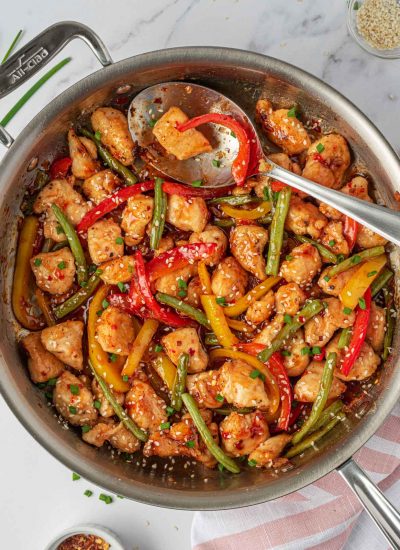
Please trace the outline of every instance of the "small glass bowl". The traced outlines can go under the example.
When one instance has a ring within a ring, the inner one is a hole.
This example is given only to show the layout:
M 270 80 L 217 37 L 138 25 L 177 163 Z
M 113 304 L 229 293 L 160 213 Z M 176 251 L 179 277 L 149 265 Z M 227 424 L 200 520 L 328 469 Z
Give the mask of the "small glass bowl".
M 396 59 L 400 58 L 400 46 L 395 48 L 386 50 L 376 48 L 367 42 L 361 35 L 358 30 L 357 23 L 357 15 L 359 7 L 363 4 L 363 0 L 351 0 L 348 2 L 347 21 L 347 25 L 350 33 L 353 38 L 358 44 L 362 48 L 369 53 L 378 57 L 388 59 Z

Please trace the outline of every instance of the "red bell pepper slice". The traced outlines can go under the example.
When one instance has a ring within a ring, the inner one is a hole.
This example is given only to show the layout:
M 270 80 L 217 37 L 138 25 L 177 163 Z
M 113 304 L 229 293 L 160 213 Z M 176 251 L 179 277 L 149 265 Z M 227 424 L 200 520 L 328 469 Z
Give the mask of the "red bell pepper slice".
M 146 266 L 146 270 L 150 281 L 153 281 L 160 277 L 168 274 L 172 271 L 183 268 L 189 263 L 206 259 L 215 252 L 216 247 L 216 243 L 194 243 L 180 246 L 167 251 L 152 259 Z
M 275 352 L 266 364 L 277 382 L 279 388 L 281 400 L 281 409 L 279 418 L 276 425 L 276 429 L 282 431 L 287 431 L 290 424 L 290 419 L 293 397 L 293 393 L 289 378 L 286 371 L 281 354 L 279 352 Z M 249 354 L 257 356 L 265 348 L 264 344 L 251 343 L 238 343 L 235 347 Z
M 341 363 L 340 370 L 343 375 L 347 376 L 350 372 L 357 358 L 359 357 L 361 349 L 366 337 L 369 322 L 371 307 L 371 290 L 369 286 L 364 295 L 365 305 L 365 309 L 361 309 L 359 305 L 356 310 L 356 317 L 349 346 L 349 350 L 345 355 L 343 362 Z
M 355 245 L 359 226 L 358 222 L 347 216 L 344 216 L 344 226 L 343 233 L 348 244 L 350 252 L 351 252 Z
M 102 201 L 88 212 L 84 216 L 77 226 L 78 233 L 82 234 L 98 220 L 108 213 L 112 211 L 125 202 L 131 197 L 136 195 L 154 189 L 154 180 L 149 180 L 142 183 L 122 188 L 117 191 Z
M 191 326 L 197 326 L 189 319 L 185 319 L 179 316 L 175 313 L 161 306 L 155 299 L 151 291 L 149 278 L 146 272 L 146 268 L 142 254 L 138 249 L 135 254 L 135 266 L 137 277 L 137 281 L 138 289 L 142 296 L 146 307 L 151 314 L 152 318 L 160 321 L 167 325 L 177 328 Z
M 210 188 L 193 187 L 186 185 L 167 181 L 163 183 L 163 191 L 168 194 L 174 194 L 186 197 L 200 197 L 204 199 L 209 199 L 217 197 L 226 195 L 228 191 L 233 187 L 231 186 L 226 186 L 222 187 Z
M 72 159 L 69 157 L 65 157 L 54 160 L 50 167 L 50 176 L 51 180 L 59 178 L 65 178 L 68 172 L 68 171 L 72 164 Z
M 250 160 L 251 147 L 249 137 L 244 127 L 232 117 L 224 114 L 216 113 L 211 113 L 195 117 L 184 123 L 176 126 L 179 131 L 185 131 L 206 123 L 212 123 L 219 124 L 228 128 L 233 132 L 234 132 L 239 142 L 239 150 L 237 155 L 232 164 L 232 175 L 237 185 L 242 186 L 244 185 L 248 171 Z

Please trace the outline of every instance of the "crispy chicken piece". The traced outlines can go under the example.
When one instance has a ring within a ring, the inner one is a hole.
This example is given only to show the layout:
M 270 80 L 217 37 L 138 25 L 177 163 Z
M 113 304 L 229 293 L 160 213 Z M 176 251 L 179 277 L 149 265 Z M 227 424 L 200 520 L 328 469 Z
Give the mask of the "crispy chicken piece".
M 33 209 L 36 214 L 46 213 L 46 217 L 44 221 L 43 229 L 45 238 L 50 238 L 57 242 L 64 241 L 66 238 L 51 208 L 51 204 L 56 204 L 64 213 L 74 227 L 78 224 L 89 210 L 89 206 L 80 193 L 74 190 L 72 186 L 64 179 L 54 179 L 42 189 L 34 202 Z
M 310 363 L 310 356 L 301 352 L 306 346 L 304 338 L 304 332 L 301 327 L 284 345 L 284 350 L 290 353 L 290 355 L 283 355 L 283 362 L 287 372 L 288 376 L 300 376 Z
M 79 179 L 85 179 L 90 177 L 96 173 L 99 168 L 99 166 L 92 154 L 86 141 L 84 141 L 78 137 L 72 127 L 68 132 L 68 143 L 70 156 L 72 160 L 72 165 L 71 169 L 74 176 Z
M 181 132 L 176 129 L 177 124 L 182 124 L 189 120 L 189 117 L 178 107 L 173 106 L 157 121 L 153 129 L 153 133 L 158 141 L 168 153 L 173 155 L 179 160 L 185 160 L 203 153 L 212 151 L 212 147 L 208 140 L 201 132 L 196 129 L 191 129 Z
M 162 457 L 177 456 L 185 456 L 190 457 L 202 463 L 207 467 L 212 468 L 218 463 L 208 450 L 201 438 L 200 438 L 191 418 L 187 415 L 184 415 L 181 421 L 172 425 L 170 429 L 153 432 L 143 448 L 143 452 L 144 456 L 158 456 Z M 200 411 L 215 442 L 218 444 L 218 425 L 211 421 L 211 412 L 203 409 Z M 189 441 L 193 442 L 190 446 L 186 445 Z
M 200 407 L 213 408 L 217 408 L 221 407 L 221 402 L 216 399 L 216 396 L 219 395 L 219 370 L 210 370 L 197 374 L 189 375 L 187 378 L 187 386 L 188 392 L 192 395 L 199 405 Z
M 233 255 L 244 269 L 256 276 L 261 281 L 266 279 L 265 266 L 265 261 L 263 253 L 266 244 L 268 240 L 268 231 L 257 225 L 240 225 L 231 230 L 230 241 L 231 250 Z
M 283 151 L 289 155 L 296 155 L 301 153 L 310 146 L 311 141 L 302 123 L 294 116 L 290 116 L 290 110 L 284 109 L 273 110 L 271 102 L 265 99 L 259 99 L 256 105 L 256 117 L 261 124 L 263 129 L 271 141 L 283 149 Z
M 89 138 L 85 136 L 79 136 L 80 141 L 81 141 L 87 150 L 92 159 L 96 159 L 98 158 L 97 147 L 95 143 Z
M 21 340 L 22 345 L 29 355 L 28 360 L 28 368 L 31 378 L 34 383 L 40 383 L 47 382 L 49 379 L 58 377 L 64 371 L 64 365 L 59 359 L 45 349 L 42 343 L 40 332 L 31 332 Z
M 116 285 L 119 283 L 125 283 L 130 281 L 133 276 L 135 263 L 133 258 L 130 254 L 129 256 L 122 256 L 106 262 L 101 264 L 101 272 L 100 277 L 104 283 L 112 285 Z
M 94 406 L 93 396 L 91 392 L 80 379 L 68 371 L 64 371 L 57 380 L 53 395 L 53 402 L 55 407 L 60 414 L 73 425 L 80 426 L 87 425 L 91 426 L 97 421 L 97 410 Z M 78 394 L 74 391 L 78 387 Z
M 69 320 L 44 329 L 41 331 L 41 339 L 43 346 L 57 357 L 64 363 L 77 370 L 81 370 L 83 367 L 82 341 L 84 326 L 83 322 L 78 320 Z
M 321 243 L 329 249 L 336 254 L 342 254 L 346 256 L 349 254 L 350 250 L 346 239 L 343 233 L 344 226 L 342 221 L 330 221 L 326 226 L 323 231 L 321 238 Z
M 264 189 L 270 185 L 272 180 L 270 177 L 263 175 L 259 175 L 247 180 L 245 185 L 246 185 L 250 188 L 244 191 L 248 194 L 253 187 L 257 196 L 261 198 L 265 198 Z M 278 165 L 294 173 L 300 175 L 301 173 L 301 168 L 296 162 L 292 161 L 288 155 L 284 153 L 274 153 L 267 156 L 267 158 Z M 301 197 L 306 197 L 308 194 L 293 189 L 294 193 Z M 243 189 L 245 186 L 239 188 Z M 233 191 L 232 194 L 236 194 Z
M 382 308 L 376 305 L 374 301 L 372 301 L 369 321 L 366 338 L 367 340 L 375 351 L 378 352 L 382 350 L 383 346 L 386 327 L 385 310 Z
M 237 300 L 245 294 L 248 281 L 248 276 L 247 274 L 235 258 L 230 256 L 223 259 L 217 266 L 212 275 L 211 282 L 212 291 L 216 296 L 226 298 L 226 302 L 232 302 Z
M 265 346 L 270 346 L 273 340 L 279 332 L 284 326 L 284 315 L 280 314 L 276 314 L 274 318 L 268 323 L 256 337 L 254 340 L 255 343 L 265 344 Z
M 145 235 L 147 225 L 151 222 L 153 215 L 154 201 L 152 197 L 140 195 L 128 198 L 127 205 L 123 212 L 121 226 L 125 233 L 125 240 L 128 246 L 133 246 L 139 244 L 143 239 Z
M 275 294 L 275 304 L 276 312 L 283 314 L 288 314 L 292 316 L 296 314 L 304 303 L 307 297 L 305 293 L 299 286 L 297 283 L 288 283 L 288 284 L 280 286 L 277 290 Z
M 235 361 L 225 362 L 221 368 L 219 376 L 220 389 L 220 393 L 228 403 L 230 403 L 239 408 L 244 407 L 256 407 L 262 410 L 267 410 L 269 406 L 269 399 L 266 393 L 263 381 L 258 377 L 253 378 L 249 375 L 255 370 L 252 366 L 240 360 L 233 360 Z
M 365 201 L 370 202 L 374 202 L 371 198 L 368 193 L 368 183 L 367 179 L 361 176 L 356 176 L 349 182 L 342 187 L 341 192 L 345 193 Z M 333 220 L 343 220 L 343 214 L 334 208 L 324 203 L 320 203 L 319 210 L 325 215 L 329 218 Z
M 202 286 L 200 280 L 198 276 L 196 276 L 188 283 L 187 290 L 187 296 L 183 300 L 191 305 L 198 308 L 200 305 L 200 297 L 203 293 Z
M 267 294 L 260 299 L 252 303 L 247 310 L 245 317 L 248 322 L 256 325 L 268 320 L 272 315 L 274 311 L 275 307 L 275 298 L 274 293 L 271 289 Z
M 322 137 L 316 141 L 308 148 L 305 167 L 304 167 L 302 176 L 327 187 L 336 189 L 340 188 L 344 174 L 350 164 L 350 154 L 346 140 L 340 134 L 330 134 Z
M 344 308 L 340 300 L 334 297 L 325 298 L 326 305 L 325 309 L 308 321 L 305 325 L 305 340 L 309 346 L 323 346 L 327 344 L 335 332 L 339 328 L 346 328 L 352 326 L 355 320 L 355 314 L 352 310 L 350 314 L 344 313 Z
M 316 206 L 309 202 L 305 202 L 296 196 L 292 196 L 290 200 L 290 204 L 287 216 L 285 222 L 285 228 L 294 233 L 300 235 L 309 235 L 315 239 L 319 239 L 322 231 L 328 223 L 326 217 L 320 212 Z
M 141 428 L 153 432 L 159 429 L 160 425 L 167 421 L 166 405 L 163 399 L 158 396 L 150 384 L 141 380 L 135 379 L 132 384 L 131 388 L 127 394 L 125 400 L 125 406 L 129 415 L 137 424 Z
M 313 403 L 316 399 L 319 391 L 324 364 L 323 362 L 312 361 L 294 387 L 294 396 L 297 401 Z M 335 399 L 341 395 L 346 389 L 346 385 L 335 375 L 328 395 L 328 400 Z
M 171 295 L 177 297 L 179 296 L 179 292 L 184 289 L 184 283 L 188 283 L 190 278 L 197 274 L 197 264 L 189 264 L 184 267 L 180 269 L 172 271 L 168 274 L 158 278 L 154 283 L 154 286 L 157 291 Z
M 228 240 L 225 233 L 219 228 L 210 224 L 207 224 L 204 230 L 200 233 L 193 232 L 189 239 L 189 243 L 215 243 L 217 247 L 214 253 L 206 259 L 204 261 L 206 265 L 214 266 L 218 264 L 225 254 L 228 244 Z
M 166 218 L 167 222 L 184 231 L 202 232 L 206 226 L 209 216 L 208 208 L 203 198 L 199 197 L 190 198 L 177 195 L 168 195 L 168 204 Z
M 359 226 L 356 238 L 356 244 L 362 249 L 371 248 L 377 246 L 384 246 L 388 241 L 383 237 L 374 232 L 365 226 L 359 225 Z
M 70 289 L 74 282 L 75 272 L 76 272 L 74 258 L 69 248 L 65 247 L 54 252 L 46 252 L 40 253 L 31 258 L 30 262 L 36 281 L 37 286 L 44 291 L 53 294 L 64 294 Z
M 280 270 L 280 275 L 288 282 L 294 282 L 301 286 L 306 286 L 310 284 L 315 276 L 321 270 L 322 262 L 317 249 L 311 244 L 305 243 L 292 249 L 290 255 L 291 259 L 282 262 Z
M 291 441 L 292 437 L 291 435 L 283 433 L 269 438 L 260 445 L 249 455 L 248 460 L 250 461 L 254 461 L 257 468 L 265 467 L 268 468 L 273 468 L 280 467 L 289 462 L 285 457 L 279 458 L 287 444 Z
M 135 331 L 133 322 L 130 315 L 113 306 L 108 306 L 97 321 L 96 328 L 96 337 L 103 350 L 109 353 L 114 353 L 120 355 L 129 355 L 130 347 L 135 337 Z
M 233 412 L 222 421 L 219 427 L 222 445 L 225 452 L 229 455 L 235 457 L 245 456 L 252 452 L 269 437 L 269 432 L 268 425 L 263 414 L 259 411 L 247 414 L 240 414 Z
M 122 183 L 120 180 L 110 169 L 106 169 L 100 171 L 88 178 L 86 178 L 82 186 L 83 193 L 95 204 L 98 204 L 114 192 Z
M 159 243 L 159 247 L 154 251 L 154 256 L 158 256 L 163 253 L 174 248 L 175 244 L 173 239 L 172 236 L 168 235 L 166 236 L 161 238 Z
M 121 229 L 119 225 L 111 219 L 103 219 L 94 223 L 88 230 L 88 247 L 91 259 L 97 265 L 112 259 L 123 256 L 124 250 L 124 241 L 122 238 Z
M 177 365 L 181 354 L 186 352 L 189 356 L 189 360 L 188 373 L 196 373 L 204 371 L 207 367 L 208 361 L 208 357 L 201 344 L 197 331 L 193 328 L 188 327 L 175 330 L 166 335 L 161 338 L 161 341 L 167 354 L 173 363 Z
M 106 146 L 114 157 L 127 167 L 132 164 L 134 159 L 133 154 L 134 144 L 131 135 L 129 131 L 127 119 L 123 113 L 113 108 L 107 107 L 103 107 L 95 110 L 91 117 L 92 126 L 95 132 L 100 132 L 102 144 Z
M 325 293 L 334 296 L 339 296 L 344 287 L 357 269 L 359 269 L 359 265 L 357 265 L 343 272 L 331 277 L 328 276 L 328 272 L 330 268 L 330 266 L 325 269 L 322 273 L 318 281 L 318 284 Z
M 111 417 L 115 416 L 115 412 L 113 408 L 105 396 L 100 386 L 94 377 L 91 384 L 91 389 L 93 393 L 94 397 L 96 401 L 100 403 L 100 406 L 96 407 L 99 413 L 102 417 Z M 125 394 L 117 391 L 113 388 L 113 394 L 117 402 L 122 406 L 125 400 Z
M 133 453 L 140 448 L 140 441 L 128 430 L 124 426 L 122 422 L 118 424 L 102 420 L 95 425 L 89 431 L 82 433 L 82 439 L 89 444 L 100 447 L 107 441 L 116 449 L 122 452 L 129 453 Z
M 368 378 L 373 375 L 380 363 L 380 358 L 371 346 L 367 341 L 363 342 L 361 349 L 360 354 L 354 363 L 348 375 L 346 376 L 341 373 L 339 367 L 345 356 L 348 352 L 348 348 L 343 349 L 339 349 L 338 345 L 340 334 L 332 339 L 327 346 L 326 350 L 327 354 L 334 352 L 337 352 L 337 365 L 335 371 L 335 376 L 342 381 L 349 381 L 356 380 L 360 381 Z

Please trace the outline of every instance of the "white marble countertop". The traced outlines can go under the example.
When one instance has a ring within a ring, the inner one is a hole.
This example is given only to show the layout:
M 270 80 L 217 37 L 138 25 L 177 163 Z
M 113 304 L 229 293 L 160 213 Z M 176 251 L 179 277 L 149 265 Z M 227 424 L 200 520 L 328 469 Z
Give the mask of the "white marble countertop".
M 7 16 L 0 19 L 0 51 L 3 55 L 18 29 L 25 28 L 23 40 L 28 41 L 50 24 L 63 20 L 76 20 L 91 26 L 103 39 L 115 60 L 160 48 L 189 45 L 218 45 L 252 50 L 288 61 L 314 74 L 333 86 L 355 103 L 379 128 L 399 153 L 400 135 L 393 115 L 399 112 L 400 101 L 399 82 L 400 61 L 383 60 L 370 56 L 359 48 L 348 35 L 345 22 L 346 0 L 331 2 L 311 0 L 153 0 L 70 0 L 66 3 L 44 0 L 34 3 L 27 0 L 20 0 L 7 6 Z M 108 506 L 98 500 L 99 490 L 83 480 L 72 482 L 71 473 L 37 444 L 18 423 L 4 403 L 0 401 L 0 429 L 2 440 L 0 515 L 3 519 L 1 547 L 13 550 L 42 550 L 47 542 L 63 528 L 82 522 L 96 522 L 107 526 L 119 533 L 129 550 L 187 550 L 190 546 L 190 528 L 192 513 L 159 509 L 120 499 Z M 97 69 L 97 62 L 87 47 L 79 41 L 73 41 L 58 57 L 72 56 L 73 60 L 36 95 L 7 127 L 14 137 L 31 118 L 65 88 Z M 31 84 L 20 87 L 12 96 L 0 100 L 0 116 L 6 112 Z M 82 495 L 88 487 L 96 494 L 90 499 Z

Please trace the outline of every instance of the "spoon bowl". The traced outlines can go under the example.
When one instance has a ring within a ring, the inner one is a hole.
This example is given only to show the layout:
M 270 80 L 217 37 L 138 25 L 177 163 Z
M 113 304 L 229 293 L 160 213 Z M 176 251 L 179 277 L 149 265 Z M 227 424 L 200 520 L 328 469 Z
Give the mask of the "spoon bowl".
M 178 160 L 172 155 L 168 155 L 158 143 L 152 131 L 155 124 L 159 118 L 173 106 L 178 107 L 190 118 L 211 112 L 227 114 L 236 119 L 246 130 L 251 137 L 254 147 L 252 163 L 254 167 L 261 154 L 261 146 L 254 128 L 246 113 L 236 104 L 228 98 L 212 89 L 197 84 L 182 82 L 167 82 L 152 86 L 141 91 L 131 102 L 128 112 L 128 122 L 132 138 L 141 148 L 145 149 L 149 163 L 165 175 L 180 182 L 189 184 L 195 181 L 201 181 L 203 187 L 219 187 L 231 185 L 233 181 L 231 170 L 231 165 L 238 152 L 238 141 L 229 129 L 216 124 L 206 124 L 201 127 L 201 131 L 211 143 L 213 151 L 185 160 Z

